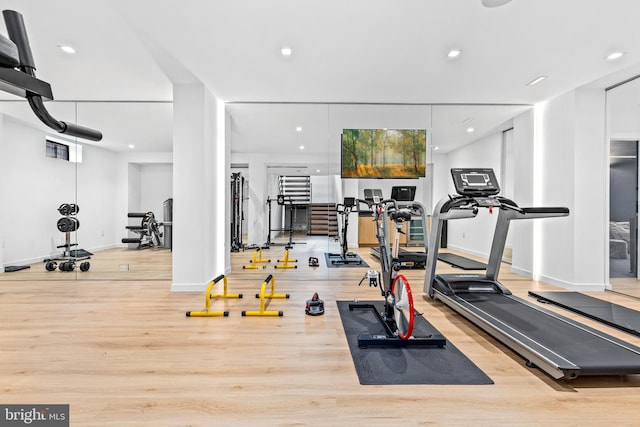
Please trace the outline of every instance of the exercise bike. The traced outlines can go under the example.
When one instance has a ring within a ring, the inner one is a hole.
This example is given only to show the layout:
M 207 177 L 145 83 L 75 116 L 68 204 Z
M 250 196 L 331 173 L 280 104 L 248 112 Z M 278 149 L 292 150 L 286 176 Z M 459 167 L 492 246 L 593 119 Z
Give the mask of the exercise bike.
M 358 338 L 358 347 L 363 348 L 372 346 L 381 347 L 444 347 L 446 340 L 441 334 L 434 334 L 418 337 L 413 335 L 415 311 L 411 289 L 409 282 L 405 276 L 399 273 L 400 265 L 398 258 L 399 236 L 402 232 L 403 224 L 411 219 L 413 215 L 418 214 L 422 216 L 424 227 L 427 223 L 424 206 L 417 202 L 401 206 L 393 199 L 382 200 L 382 191 L 365 189 L 365 200 L 358 199 L 358 203 L 365 203 L 372 209 L 377 231 L 377 235 L 380 252 L 381 280 L 380 287 L 381 295 L 384 299 L 384 308 L 381 314 L 375 304 L 349 303 L 349 310 L 362 309 L 372 311 L 385 330 L 385 335 L 360 334 Z M 390 247 L 387 226 L 387 217 L 394 223 L 393 243 Z M 425 239 L 425 251 L 428 244 Z
M 347 236 L 349 221 L 349 216 L 353 208 L 357 206 L 356 199 L 352 197 L 344 197 L 344 204 L 338 204 L 336 207 L 336 212 L 340 215 L 342 219 L 341 223 L 342 227 L 339 236 L 339 240 L 341 248 L 341 254 L 329 253 L 328 255 L 329 259 L 333 265 L 338 264 L 353 264 L 362 265 L 362 259 L 356 254 L 348 251 L 348 243 Z

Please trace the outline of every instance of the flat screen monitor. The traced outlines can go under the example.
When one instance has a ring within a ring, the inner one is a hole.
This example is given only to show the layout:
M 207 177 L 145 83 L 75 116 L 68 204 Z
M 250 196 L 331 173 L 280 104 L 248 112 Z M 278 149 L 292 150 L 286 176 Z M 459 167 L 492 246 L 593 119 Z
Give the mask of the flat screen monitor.
M 416 186 L 393 186 L 391 193 L 391 199 L 398 201 L 408 202 L 409 201 L 414 201 L 415 197 L 416 190 Z

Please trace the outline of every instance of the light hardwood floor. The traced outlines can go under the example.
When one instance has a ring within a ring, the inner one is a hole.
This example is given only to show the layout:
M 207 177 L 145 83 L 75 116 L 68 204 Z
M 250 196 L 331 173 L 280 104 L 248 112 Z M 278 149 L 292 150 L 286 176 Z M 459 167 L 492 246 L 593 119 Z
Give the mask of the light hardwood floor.
M 361 386 L 358 381 L 336 306 L 336 300 L 380 299 L 378 289 L 357 285 L 367 269 L 327 269 L 322 258 L 320 268 L 307 267 L 308 256 L 323 257 L 323 245 L 297 245 L 290 253 L 298 259 L 298 270 L 273 270 L 273 262 L 264 270 L 241 270 L 251 256 L 250 252 L 232 254 L 233 273 L 229 276 L 230 291 L 245 293 L 244 299 L 212 302 L 212 307 L 231 311 L 228 318 L 187 318 L 184 311 L 204 308 L 204 293 L 170 293 L 170 280 L 110 280 L 0 281 L 0 403 L 69 403 L 72 426 L 355 426 L 426 425 L 481 426 L 598 425 L 615 426 L 639 424 L 640 376 L 583 377 L 573 381 L 556 381 L 538 370 L 525 367 L 524 360 L 437 301 L 421 298 L 423 271 L 405 271 L 413 286 L 418 310 L 496 383 L 492 385 L 470 386 L 417 385 Z M 291 293 L 291 299 L 271 301 L 269 309 L 285 311 L 282 318 L 242 318 L 240 312 L 259 307 L 254 296 L 267 274 L 275 274 L 277 292 Z M 501 279 L 515 294 L 525 297 L 528 289 L 556 289 L 509 273 L 504 266 Z M 304 316 L 304 304 L 316 291 L 325 302 L 326 314 L 320 317 Z M 562 313 L 640 346 L 640 339 L 565 312 Z M 639 300 L 604 292 L 597 296 L 640 310 Z M 373 268 L 379 268 L 364 247 L 360 252 Z M 267 251 L 272 260 L 282 255 L 282 246 Z M 442 263 L 439 271 L 453 271 Z

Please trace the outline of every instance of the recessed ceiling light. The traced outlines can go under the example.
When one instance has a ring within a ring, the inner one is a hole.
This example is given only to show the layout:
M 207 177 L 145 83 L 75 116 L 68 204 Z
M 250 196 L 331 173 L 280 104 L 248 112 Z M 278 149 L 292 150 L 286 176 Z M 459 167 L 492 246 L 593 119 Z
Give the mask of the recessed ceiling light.
M 131 149 L 135 148 L 135 145 L 134 144 L 130 144 L 127 146 Z
M 281 50 L 281 54 L 286 57 L 288 57 L 292 55 L 292 49 L 289 47 L 282 47 Z
M 528 83 L 527 82 L 527 86 L 531 86 L 535 85 L 539 83 L 548 77 L 546 76 L 540 76 L 536 78 Z
M 320 171 L 320 169 L 316 169 L 316 173 L 319 173 Z
M 302 145 L 299 146 L 300 150 L 304 150 L 305 147 Z
M 469 133 L 475 132 L 474 131 L 475 129 L 471 127 L 470 127 L 465 130 Z
M 462 51 L 458 49 L 452 49 L 454 50 L 450 50 L 447 55 L 450 58 L 454 58 L 458 57 L 461 53 Z
M 607 60 L 615 60 L 621 58 L 624 54 L 624 52 L 613 52 L 606 57 Z
M 302 132 L 302 128 L 303 127 L 299 126 L 297 128 L 296 126 L 296 131 L 298 132 Z
M 504 5 L 510 2 L 512 0 L 481 0 L 483 6 L 491 8 L 495 7 L 499 7 Z
M 433 147 L 434 150 L 438 150 L 441 148 L 438 146 Z
M 77 52 L 75 48 L 69 45 L 59 45 L 59 48 L 64 52 L 70 54 L 74 54 Z

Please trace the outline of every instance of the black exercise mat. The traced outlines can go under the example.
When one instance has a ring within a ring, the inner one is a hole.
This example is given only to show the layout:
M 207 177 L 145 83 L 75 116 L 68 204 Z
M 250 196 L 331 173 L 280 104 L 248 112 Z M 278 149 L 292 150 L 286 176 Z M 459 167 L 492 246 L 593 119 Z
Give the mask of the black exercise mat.
M 28 265 L 26 266 L 5 266 L 4 268 L 4 272 L 14 272 L 26 269 L 28 269 L 31 267 Z
M 450 253 L 438 253 L 438 260 L 442 261 L 455 267 L 460 268 L 464 270 L 487 270 L 487 265 L 483 263 L 458 255 Z
M 339 254 L 334 254 L 324 253 L 326 263 L 329 268 L 355 268 L 353 267 L 362 268 L 368 268 L 369 266 L 366 261 L 365 261 L 357 254 L 353 257 L 347 257 L 347 261 L 348 260 L 353 262 L 347 263 L 332 263 L 333 260 L 338 261 L 342 259 Z M 356 263 L 360 260 L 360 264 Z
M 492 380 L 461 352 L 448 341 L 444 348 L 387 348 L 371 347 L 362 349 L 358 347 L 358 335 L 363 334 L 384 334 L 384 329 L 372 311 L 361 309 L 349 310 L 350 301 L 337 301 L 339 311 L 355 367 L 361 384 L 367 385 L 415 384 L 464 385 L 476 385 L 493 384 Z M 416 314 L 413 335 L 422 336 L 439 333 L 423 316 Z M 381 301 L 361 301 L 362 304 L 374 304 L 381 312 L 385 304 Z
M 550 303 L 600 322 L 636 336 L 640 336 L 640 312 L 577 292 L 540 292 L 528 291 L 529 295 L 538 299 L 544 302 Z

